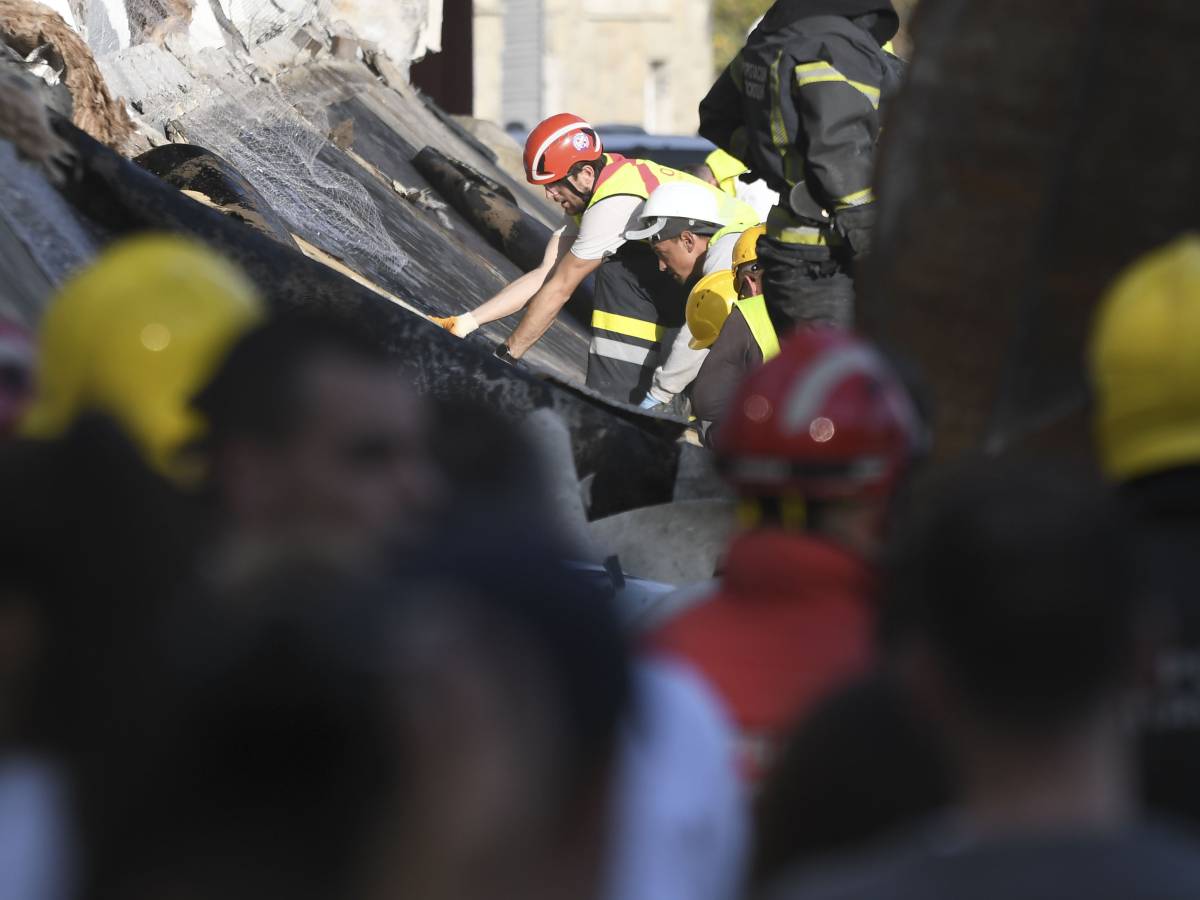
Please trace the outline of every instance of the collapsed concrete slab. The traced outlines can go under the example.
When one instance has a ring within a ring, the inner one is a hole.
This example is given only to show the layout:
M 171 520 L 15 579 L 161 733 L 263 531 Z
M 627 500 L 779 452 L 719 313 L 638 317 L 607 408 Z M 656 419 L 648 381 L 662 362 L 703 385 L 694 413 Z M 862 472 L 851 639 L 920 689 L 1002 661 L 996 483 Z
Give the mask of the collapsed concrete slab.
M 553 409 L 570 431 L 575 465 L 581 476 L 594 475 L 592 516 L 596 516 L 670 500 L 678 459 L 677 439 L 684 423 L 608 403 L 587 391 L 537 376 L 532 370 L 511 367 L 494 358 L 479 344 L 460 340 L 363 285 L 205 205 L 197 203 L 154 176 L 111 152 L 68 124 L 59 123 L 59 134 L 73 146 L 81 163 L 79 177 L 64 187 L 62 192 L 81 219 L 104 240 L 150 228 L 194 235 L 241 265 L 264 292 L 272 307 L 286 314 L 318 313 L 339 317 L 380 337 L 418 389 L 434 397 L 468 398 L 518 419 L 537 409 Z
M 67 148 L 72 167 L 56 190 L 53 173 L 20 163 L 0 174 L 0 200 L 16 199 L 0 212 L 0 243 L 14 251 L 0 254 L 0 307 L 33 326 L 54 287 L 109 240 L 150 228 L 195 235 L 241 265 L 282 314 L 317 312 L 344 318 L 380 337 L 417 388 L 435 397 L 475 400 L 517 422 L 535 410 L 553 410 L 568 430 L 574 467 L 589 485 L 593 518 L 672 499 L 683 423 L 609 402 L 582 387 L 588 342 L 587 326 L 562 315 L 518 368 L 506 366 L 489 353 L 516 322 L 491 322 L 463 341 L 427 322 L 427 317 L 468 311 L 529 268 L 554 219 L 543 200 L 496 165 L 489 150 L 406 83 L 407 52 L 362 39 L 344 21 L 330 29 L 319 24 L 332 5 L 298 0 L 265 10 L 273 19 L 317 8 L 316 18 L 278 28 L 264 20 L 238 24 L 236 9 L 218 1 L 179 20 L 164 3 L 156 22 L 127 22 L 86 34 L 93 49 L 112 95 L 126 98 L 141 150 L 137 166 L 59 118 L 47 135 Z M 412 160 L 426 147 L 458 180 L 459 196 L 487 197 L 485 206 L 447 203 L 445 178 L 439 193 Z M 107 0 L 79 0 L 64 17 L 78 16 L 108 9 Z M 205 31 L 208 14 L 217 16 L 218 43 Z M 411 0 L 411 10 L 430 12 L 434 4 Z M 13 153 L 0 139 L 0 153 Z

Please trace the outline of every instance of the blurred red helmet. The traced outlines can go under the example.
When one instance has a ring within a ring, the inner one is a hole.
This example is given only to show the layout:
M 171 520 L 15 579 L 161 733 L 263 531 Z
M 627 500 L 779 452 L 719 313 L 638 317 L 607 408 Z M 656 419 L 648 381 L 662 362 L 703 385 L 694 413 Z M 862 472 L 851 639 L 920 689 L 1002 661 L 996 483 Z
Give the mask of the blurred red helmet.
M 716 449 L 723 474 L 741 493 L 760 496 L 794 494 L 815 499 L 834 499 L 887 494 L 923 446 L 925 429 L 906 389 L 892 369 L 870 344 L 846 331 L 825 328 L 800 331 L 784 344 L 779 355 L 745 378 L 716 437 Z
M 17 421 L 32 398 L 34 378 L 35 344 L 30 333 L 18 325 L 0 320 L 0 438 L 6 437 L 14 432 Z
M 601 140 L 593 127 L 583 119 L 570 113 L 560 113 L 546 119 L 533 129 L 526 141 L 523 160 L 527 179 L 531 184 L 546 185 L 567 177 L 571 166 L 578 162 L 597 159 L 603 152 Z

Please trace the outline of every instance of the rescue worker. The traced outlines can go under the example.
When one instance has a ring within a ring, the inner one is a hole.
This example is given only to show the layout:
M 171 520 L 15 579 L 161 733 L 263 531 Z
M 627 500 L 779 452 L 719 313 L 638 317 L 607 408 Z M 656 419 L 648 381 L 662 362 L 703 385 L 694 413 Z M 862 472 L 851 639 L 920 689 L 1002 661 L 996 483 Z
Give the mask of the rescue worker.
M 749 168 L 741 161 L 720 148 L 716 148 L 706 158 L 704 162 L 693 167 L 692 174 L 715 186 L 728 195 L 744 201 L 754 208 L 761 220 L 765 220 L 771 208 L 779 202 L 779 196 L 760 179 L 753 180 L 749 182 L 742 180 L 742 176 L 750 174 Z
M 735 247 L 732 260 L 735 282 L 738 287 L 738 297 L 713 344 L 696 377 L 692 392 L 693 413 L 701 423 L 701 434 L 708 434 L 711 424 L 720 422 L 735 390 L 747 373 L 779 353 L 779 340 L 760 292 L 760 272 L 756 249 L 766 231 L 766 225 L 743 232 Z
M 1200 748 L 1200 606 L 1195 589 L 1200 582 L 1200 252 L 1200 235 L 1190 234 L 1136 262 L 1113 283 L 1098 311 L 1090 341 L 1089 360 L 1095 399 L 1095 434 L 1100 462 L 1138 532 L 1139 574 L 1147 599 L 1165 619 L 1165 640 L 1156 655 L 1150 695 L 1146 700 L 1141 755 L 1143 791 L 1151 809 L 1200 826 L 1200 777 L 1194 767 Z
M 924 428 L 901 381 L 871 346 L 844 330 L 814 329 L 796 333 L 776 358 L 752 373 L 739 390 L 730 417 L 717 436 L 718 467 L 737 493 L 745 529 L 733 539 L 717 593 L 671 618 L 650 636 L 651 647 L 697 667 L 722 699 L 740 732 L 742 770 L 753 781 L 767 769 L 779 745 L 799 717 L 842 682 L 865 669 L 872 660 L 873 565 L 881 543 L 893 493 L 923 445 Z
M 64 435 L 85 413 L 98 413 L 113 421 L 134 445 L 152 470 L 183 488 L 195 487 L 203 477 L 204 465 L 195 447 L 205 428 L 202 418 L 190 406 L 191 399 L 207 382 L 235 341 L 266 316 L 257 291 L 239 270 L 198 243 L 171 235 L 135 237 L 112 246 L 95 263 L 67 281 L 47 310 L 40 326 L 36 395 L 19 428 L 24 436 L 49 441 Z
M 736 297 L 732 270 L 726 269 L 704 276 L 693 288 L 688 298 L 686 313 L 688 330 L 693 336 L 689 346 L 695 350 L 704 350 L 710 347 L 718 337 L 732 310 Z
M 0 320 L 0 440 L 13 432 L 33 393 L 33 375 L 35 354 L 33 338 L 25 329 L 11 322 Z
M 666 356 L 666 333 L 683 325 L 685 293 L 658 265 L 658 261 L 643 242 L 628 242 L 626 232 L 638 224 L 645 202 L 659 185 L 678 181 L 698 185 L 720 197 L 718 190 L 688 174 L 648 161 L 605 153 L 597 130 L 578 116 L 563 112 L 545 120 L 531 132 L 525 146 L 524 165 L 528 182 L 545 187 L 548 196 L 562 207 L 569 221 L 551 236 L 541 267 L 520 277 L 470 313 L 438 321 L 461 338 L 481 325 L 525 308 L 524 317 L 508 339 L 496 347 L 495 356 L 509 362 L 518 361 L 545 332 L 574 291 L 587 276 L 595 272 L 593 334 L 587 366 L 587 386 L 612 399 L 637 404 L 644 401 L 654 373 Z
M 756 224 L 757 215 L 750 206 L 703 185 L 687 182 L 672 182 L 660 186 L 649 197 L 641 214 L 641 228 L 626 231 L 628 241 L 648 240 L 659 263 L 659 267 L 685 288 L 690 288 L 701 279 L 730 269 L 735 245 L 742 233 Z M 641 406 L 648 409 L 662 407 L 682 415 L 689 410 L 680 395 L 694 380 L 708 351 L 695 346 L 686 321 L 675 335 L 666 361 L 654 373 L 651 386 Z
M 803 323 L 851 324 L 853 317 L 853 268 L 868 250 L 876 212 L 872 182 L 881 103 L 898 87 L 903 64 L 882 47 L 898 30 L 898 17 L 890 0 L 777 0 L 700 104 L 700 134 L 743 161 L 781 197 L 767 219 L 768 231 L 758 251 L 763 268 L 763 291 L 777 331 Z

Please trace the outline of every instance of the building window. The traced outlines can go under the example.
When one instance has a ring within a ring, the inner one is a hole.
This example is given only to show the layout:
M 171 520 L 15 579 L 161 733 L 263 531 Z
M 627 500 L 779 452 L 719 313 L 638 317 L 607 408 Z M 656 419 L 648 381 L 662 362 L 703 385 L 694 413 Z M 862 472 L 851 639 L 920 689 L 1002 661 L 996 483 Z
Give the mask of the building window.
M 649 133 L 670 131 L 667 66 L 665 60 L 650 60 L 644 83 L 643 112 L 643 129 Z

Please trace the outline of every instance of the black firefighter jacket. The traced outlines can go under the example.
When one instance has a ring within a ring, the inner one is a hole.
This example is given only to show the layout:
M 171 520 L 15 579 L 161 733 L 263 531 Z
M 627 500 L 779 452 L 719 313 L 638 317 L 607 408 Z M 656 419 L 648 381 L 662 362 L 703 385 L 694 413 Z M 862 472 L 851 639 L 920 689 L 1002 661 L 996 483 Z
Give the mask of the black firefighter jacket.
M 768 235 L 786 243 L 821 245 L 844 240 L 854 255 L 866 251 L 874 215 L 873 172 L 882 101 L 898 87 L 904 64 L 881 48 L 897 31 L 898 19 L 889 0 L 778 0 L 700 104 L 701 134 L 740 159 L 782 197 L 768 221 Z

